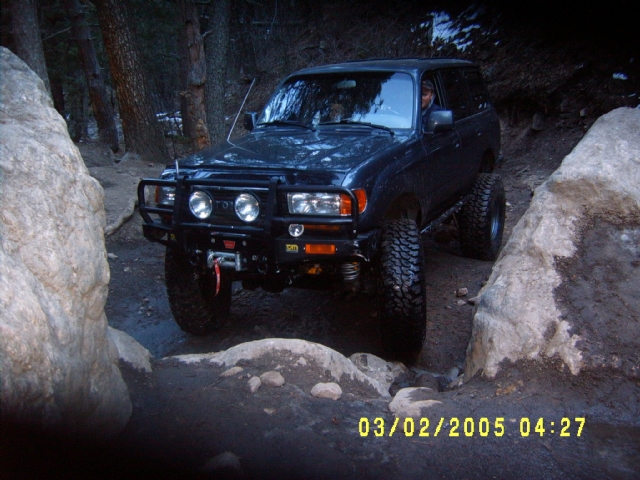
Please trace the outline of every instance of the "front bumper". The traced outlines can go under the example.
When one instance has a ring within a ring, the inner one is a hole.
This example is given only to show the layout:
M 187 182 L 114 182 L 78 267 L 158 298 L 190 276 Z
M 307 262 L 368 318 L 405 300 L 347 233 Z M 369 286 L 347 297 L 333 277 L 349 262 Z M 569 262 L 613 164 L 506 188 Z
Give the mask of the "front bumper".
M 277 272 L 281 266 L 307 262 L 337 262 L 357 258 L 369 261 L 377 250 L 379 231 L 375 230 L 358 234 L 358 200 L 349 189 L 334 186 L 282 185 L 276 179 L 246 181 L 215 179 L 201 179 L 181 178 L 177 180 L 143 179 L 138 186 L 138 201 L 140 213 L 144 221 L 143 228 L 144 237 L 149 240 L 180 249 L 190 255 L 193 262 L 204 264 L 213 257 L 222 259 L 222 267 L 232 268 L 238 272 Z M 261 199 L 260 216 L 256 222 L 245 224 L 228 216 L 219 220 L 214 218 L 199 222 L 189 211 L 185 201 L 195 187 L 199 189 L 210 189 L 213 198 L 224 198 L 225 192 L 251 191 Z M 351 198 L 353 210 L 349 217 L 308 216 L 284 213 L 282 198 L 290 191 L 325 192 L 344 193 Z M 144 189 L 149 186 L 167 186 L 176 188 L 174 207 L 148 205 Z M 328 226 L 339 229 L 334 232 L 317 234 L 305 233 L 299 237 L 293 237 L 286 232 L 290 224 L 301 224 L 309 226 Z

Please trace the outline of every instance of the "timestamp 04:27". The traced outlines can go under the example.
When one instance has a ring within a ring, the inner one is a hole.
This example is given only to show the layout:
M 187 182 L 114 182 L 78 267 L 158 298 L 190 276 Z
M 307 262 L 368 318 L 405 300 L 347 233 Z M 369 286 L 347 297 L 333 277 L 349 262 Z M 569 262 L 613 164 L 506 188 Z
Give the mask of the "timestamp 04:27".
M 386 436 L 391 437 L 399 430 L 398 435 L 426 437 L 446 436 L 451 437 L 487 437 L 491 436 L 503 437 L 507 431 L 504 417 L 498 417 L 492 420 L 486 417 L 476 419 L 469 417 L 462 419 L 456 417 L 446 418 L 440 417 L 438 421 L 423 417 L 418 420 L 408 417 L 403 419 L 396 418 L 387 425 L 384 418 L 380 417 L 375 418 L 371 421 L 363 416 L 359 421 L 358 428 L 361 437 L 382 437 Z M 581 436 L 586 419 L 585 417 L 561 418 L 559 422 L 545 420 L 544 418 L 532 419 L 523 416 L 519 421 L 519 428 L 516 432 L 522 437 L 539 435 L 540 437 L 554 435 L 561 437 Z M 510 423 L 516 423 L 517 419 L 512 419 Z

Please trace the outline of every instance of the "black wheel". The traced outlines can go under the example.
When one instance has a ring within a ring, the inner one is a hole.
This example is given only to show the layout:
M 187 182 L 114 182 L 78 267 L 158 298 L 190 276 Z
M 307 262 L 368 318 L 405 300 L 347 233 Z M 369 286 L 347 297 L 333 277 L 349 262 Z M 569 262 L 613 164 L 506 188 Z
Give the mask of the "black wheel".
M 231 302 L 231 281 L 222 281 L 218 295 L 215 295 L 216 287 L 216 278 L 213 272 L 192 265 L 185 254 L 171 248 L 167 248 L 165 259 L 165 280 L 170 306 L 176 322 L 182 330 L 195 335 L 205 335 L 221 325 L 223 319 L 229 314 Z
M 424 256 L 417 224 L 412 220 L 403 219 L 386 222 L 383 226 L 380 246 L 379 269 L 379 310 L 381 341 L 385 350 L 392 352 L 418 352 L 422 349 L 426 332 L 426 290 Z
M 500 177 L 493 174 L 479 173 L 470 198 L 460 211 L 459 223 L 461 248 L 463 255 L 475 259 L 492 261 L 497 258 L 502 242 L 505 219 L 506 202 L 504 188 Z

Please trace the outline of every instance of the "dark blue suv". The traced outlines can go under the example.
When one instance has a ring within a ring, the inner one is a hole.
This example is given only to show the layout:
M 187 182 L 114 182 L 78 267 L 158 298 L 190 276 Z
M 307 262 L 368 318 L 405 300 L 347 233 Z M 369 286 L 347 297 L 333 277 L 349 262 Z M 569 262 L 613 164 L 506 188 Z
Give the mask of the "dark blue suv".
M 175 319 L 182 329 L 193 334 L 207 334 L 219 324 L 231 308 L 231 282 L 242 281 L 243 288 L 277 292 L 289 286 L 310 287 L 344 284 L 355 289 L 366 277 L 377 281 L 382 344 L 390 351 L 420 351 L 426 332 L 425 268 L 420 234 L 455 214 L 464 256 L 494 261 L 501 245 L 505 211 L 505 195 L 500 178 L 491 172 L 500 164 L 500 127 L 478 67 L 467 61 L 448 59 L 400 59 L 351 62 L 306 69 L 286 77 L 260 113 L 245 113 L 244 126 L 250 133 L 238 139 L 197 153 L 167 167 L 160 179 L 142 179 L 138 192 L 145 238 L 167 246 L 165 265 L 168 296 Z M 437 107 L 425 114 L 422 96 L 427 84 Z

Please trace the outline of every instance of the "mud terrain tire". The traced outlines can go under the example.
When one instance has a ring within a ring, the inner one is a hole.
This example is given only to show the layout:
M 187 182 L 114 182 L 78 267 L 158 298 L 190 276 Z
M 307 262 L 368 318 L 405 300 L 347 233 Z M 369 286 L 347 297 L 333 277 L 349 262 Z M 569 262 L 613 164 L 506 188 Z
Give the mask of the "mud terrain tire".
M 494 174 L 480 173 L 477 178 L 471 196 L 460 211 L 460 220 L 459 224 L 461 249 L 464 256 L 480 260 L 492 261 L 497 258 L 501 246 L 505 220 L 506 201 L 504 189 L 501 178 Z
M 171 310 L 177 323 L 183 331 L 196 335 L 205 335 L 220 326 L 224 318 L 229 313 L 231 301 L 231 282 L 222 282 L 220 290 L 217 296 L 215 295 L 216 283 L 216 277 L 212 272 L 203 270 L 192 265 L 184 254 L 172 248 L 167 248 L 165 259 L 165 281 Z
M 380 329 L 382 346 L 389 352 L 418 352 L 422 349 L 426 332 L 426 290 L 424 257 L 419 230 L 413 220 L 395 220 L 387 222 L 383 225 L 380 248 L 378 289 Z

